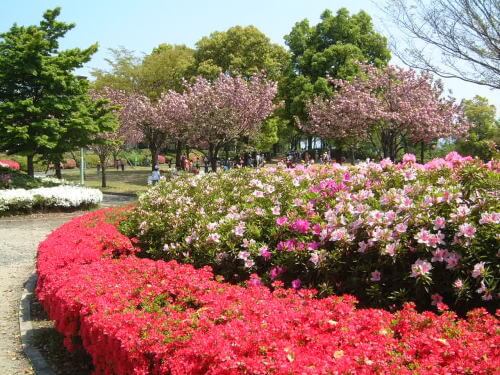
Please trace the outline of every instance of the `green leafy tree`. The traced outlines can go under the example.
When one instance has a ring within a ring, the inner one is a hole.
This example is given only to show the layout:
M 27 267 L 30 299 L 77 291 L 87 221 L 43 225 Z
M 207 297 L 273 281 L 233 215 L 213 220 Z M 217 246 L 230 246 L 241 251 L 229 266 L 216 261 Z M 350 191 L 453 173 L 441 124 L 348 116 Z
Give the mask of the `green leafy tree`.
M 272 80 L 276 81 L 280 79 L 288 63 L 289 55 L 283 47 L 272 43 L 267 36 L 254 26 L 233 26 L 226 31 L 218 32 L 214 32 L 198 41 L 196 45 L 197 48 L 195 53 L 196 65 L 196 73 L 212 79 L 218 77 L 220 73 L 228 73 L 232 75 L 240 75 L 246 77 L 265 71 L 267 76 Z
M 321 21 L 312 27 L 307 19 L 297 22 L 289 34 L 285 36 L 285 41 L 291 51 L 291 62 L 286 75 L 280 86 L 280 95 L 285 101 L 285 110 L 288 118 L 292 119 L 296 116 L 300 119 L 306 119 L 305 104 L 315 95 L 332 95 L 332 88 L 328 82 L 327 77 L 338 79 L 350 79 L 359 74 L 359 67 L 358 62 L 364 62 L 380 67 L 386 65 L 391 57 L 386 38 L 375 31 L 371 17 L 364 11 L 351 15 L 346 8 L 340 8 L 335 15 L 329 10 L 325 10 L 321 15 Z
M 153 100 L 158 99 L 162 93 L 171 90 L 179 92 L 184 90 L 183 81 L 189 79 L 195 62 L 194 54 L 194 50 L 184 45 L 179 45 L 161 44 L 153 50 L 151 54 L 145 57 L 139 69 L 139 85 L 142 92 Z
M 63 125 L 64 132 L 54 146 L 41 154 L 42 158 L 55 166 L 56 177 L 62 178 L 60 165 L 63 160 L 63 155 L 73 151 L 77 148 L 84 147 L 95 144 L 97 140 L 103 139 L 103 134 L 113 133 L 116 128 L 117 124 L 115 116 L 112 110 L 116 108 L 107 109 L 107 101 L 99 100 L 93 100 L 90 96 L 86 95 L 77 102 L 77 110 L 69 113 L 68 118 L 61 117 L 60 121 Z
M 456 147 L 458 152 L 464 155 L 476 156 L 485 161 L 492 159 L 496 155 L 498 155 L 498 148 L 500 141 L 500 121 L 496 116 L 496 110 L 495 106 L 490 104 L 486 98 L 479 96 L 475 96 L 472 100 L 463 100 L 464 112 L 467 119 L 472 125 L 467 138 L 457 142 Z
M 94 77 L 93 88 L 99 91 L 107 87 L 108 87 L 118 90 L 123 90 L 129 92 L 136 92 L 140 91 L 140 77 L 141 79 L 140 69 L 141 59 L 136 56 L 134 52 L 123 47 L 115 48 L 109 48 L 110 57 L 104 60 L 109 64 L 110 68 L 109 70 L 99 69 L 93 69 L 91 75 Z
M 10 154 L 21 154 L 27 157 L 28 175 L 34 176 L 34 157 L 38 154 L 51 154 L 63 141 L 69 143 L 68 134 L 75 132 L 86 131 L 90 128 L 81 125 L 82 117 L 82 105 L 89 83 L 74 74 L 74 70 L 86 63 L 97 50 L 96 43 L 85 49 L 77 48 L 59 51 L 59 40 L 76 25 L 56 20 L 60 13 L 60 7 L 55 9 L 46 11 L 40 24 L 26 27 L 14 24 L 8 32 L 0 34 L 0 149 Z

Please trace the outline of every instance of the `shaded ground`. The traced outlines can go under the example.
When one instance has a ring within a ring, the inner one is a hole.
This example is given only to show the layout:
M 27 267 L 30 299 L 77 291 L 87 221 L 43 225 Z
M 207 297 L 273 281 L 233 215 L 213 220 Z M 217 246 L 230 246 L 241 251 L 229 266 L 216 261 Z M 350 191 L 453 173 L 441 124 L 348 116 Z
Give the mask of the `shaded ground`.
M 43 240 L 53 229 L 72 218 L 82 214 L 84 212 L 74 212 L 70 213 L 38 214 L 0 218 L 0 374 L 10 375 L 29 374 L 33 373 L 29 362 L 25 357 L 22 351 L 19 334 L 18 309 L 19 301 L 24 283 L 34 269 L 36 250 L 39 242 Z M 103 206 L 113 206 L 128 203 L 132 198 L 106 195 Z

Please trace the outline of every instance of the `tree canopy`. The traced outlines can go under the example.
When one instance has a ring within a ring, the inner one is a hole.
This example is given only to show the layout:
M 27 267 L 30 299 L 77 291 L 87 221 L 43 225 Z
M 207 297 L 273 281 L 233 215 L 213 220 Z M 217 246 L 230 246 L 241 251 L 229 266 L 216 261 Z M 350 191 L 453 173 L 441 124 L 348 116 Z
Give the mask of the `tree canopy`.
M 351 81 L 339 80 L 331 81 L 340 89 L 332 98 L 316 97 L 308 106 L 309 120 L 302 125 L 308 133 L 331 139 L 344 139 L 349 137 L 357 139 L 369 139 L 379 148 L 383 157 L 395 160 L 400 152 L 405 149 L 405 143 L 426 143 L 441 138 L 462 135 L 467 131 L 468 125 L 463 116 L 462 109 L 450 98 L 442 98 L 442 87 L 427 74 L 391 66 L 381 69 L 370 66 L 363 66 L 364 75 Z
M 307 19 L 297 22 L 289 34 L 284 37 L 291 53 L 291 63 L 280 91 L 286 102 L 286 111 L 289 117 L 297 116 L 301 118 L 306 118 L 305 103 L 315 94 L 322 94 L 331 95 L 332 89 L 327 78 L 351 79 L 359 73 L 358 62 L 363 62 L 380 67 L 386 65 L 391 56 L 385 37 L 375 31 L 371 17 L 364 11 L 351 15 L 346 8 L 340 8 L 335 15 L 330 10 L 325 10 L 321 15 L 321 21 L 312 27 Z
M 490 104 L 486 98 L 480 96 L 476 96 L 470 100 L 464 100 L 463 104 L 465 116 L 471 125 L 467 138 L 458 141 L 456 146 L 458 151 L 464 155 L 468 155 L 477 156 L 486 161 L 491 159 L 499 153 L 498 149 L 500 142 L 500 121 L 496 116 L 496 110 L 495 106 Z
M 220 73 L 227 73 L 233 75 L 240 75 L 247 78 L 255 74 L 264 71 L 269 78 L 277 81 L 281 76 L 288 62 L 289 56 L 286 50 L 282 47 L 276 44 L 272 43 L 268 37 L 254 26 L 234 26 L 225 31 L 221 31 L 214 32 L 208 36 L 204 37 L 197 42 L 195 55 L 196 63 L 196 73 L 212 79 L 217 78 Z
M 89 137 L 85 136 L 101 130 L 93 123 L 82 120 L 86 115 L 85 103 L 88 85 L 87 81 L 74 74 L 74 70 L 86 63 L 97 50 L 97 43 L 85 49 L 74 48 L 63 51 L 59 50 L 59 40 L 76 25 L 62 22 L 56 20 L 60 13 L 60 7 L 45 12 L 39 25 L 27 26 L 13 25 L 8 32 L 0 34 L 0 149 L 12 153 L 26 155 L 28 159 L 28 173 L 33 176 L 33 159 L 36 154 L 49 154 L 57 150 L 63 140 L 68 143 L 72 140 L 78 140 L 76 146 L 86 142 Z M 78 134 L 74 137 L 69 135 Z

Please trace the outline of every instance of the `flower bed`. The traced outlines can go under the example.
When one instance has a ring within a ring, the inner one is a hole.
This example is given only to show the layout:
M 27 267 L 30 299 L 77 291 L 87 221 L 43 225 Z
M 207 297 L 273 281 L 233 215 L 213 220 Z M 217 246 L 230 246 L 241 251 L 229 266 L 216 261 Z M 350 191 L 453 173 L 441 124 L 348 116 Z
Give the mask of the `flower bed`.
M 444 311 L 439 315 L 429 312 L 418 314 L 411 303 L 395 313 L 374 309 L 356 309 L 354 298 L 349 296 L 314 299 L 314 291 L 282 289 L 278 282 L 272 292 L 267 288 L 251 284 L 247 288 L 226 283 L 214 278 L 209 268 L 195 269 L 189 265 L 138 258 L 133 254 L 137 251 L 129 239 L 118 232 L 114 224 L 122 219 L 120 211 L 100 210 L 72 220 L 54 231 L 39 247 L 37 266 L 39 277 L 36 294 L 58 329 L 64 334 L 66 346 L 70 349 L 80 342 L 93 358 L 96 374 L 320 374 L 328 373 L 459 374 L 494 374 L 500 366 L 499 320 L 482 309 L 471 311 L 466 320 L 457 318 L 453 312 Z
M 416 164 L 414 155 L 406 155 L 402 163 L 394 164 L 387 160 L 377 163 L 367 162 L 355 166 L 323 165 L 307 168 L 271 168 L 259 170 L 243 169 L 202 177 L 181 178 L 161 183 L 141 197 L 137 208 L 122 226 L 123 233 L 139 239 L 139 244 L 152 258 L 193 263 L 197 268 L 208 264 L 230 281 L 245 281 L 254 272 L 268 285 L 278 279 L 295 288 L 316 287 L 322 295 L 349 293 L 357 296 L 365 306 L 380 307 L 401 306 L 405 301 L 414 300 L 422 310 L 443 301 L 462 313 L 476 306 L 486 306 L 493 309 L 499 294 L 500 271 L 498 266 L 500 221 L 499 180 L 498 165 L 488 164 L 452 153 L 444 159 L 436 159 L 424 165 Z
M 36 188 L 27 190 L 25 189 L 12 189 L 0 190 L 0 215 L 21 212 L 28 212 L 40 210 L 85 208 L 94 206 L 101 202 L 103 198 L 102 191 L 95 189 L 70 185 L 63 185 L 61 186 Z
M 20 170 L 20 164 L 17 162 L 13 160 L 5 159 L 0 159 L 0 167 L 8 168 L 14 170 Z

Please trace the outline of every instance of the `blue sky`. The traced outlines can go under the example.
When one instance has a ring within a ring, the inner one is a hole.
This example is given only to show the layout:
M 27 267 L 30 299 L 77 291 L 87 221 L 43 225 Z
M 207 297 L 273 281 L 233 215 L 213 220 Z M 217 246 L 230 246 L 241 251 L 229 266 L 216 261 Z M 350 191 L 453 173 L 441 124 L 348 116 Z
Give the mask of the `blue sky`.
M 6 31 L 14 22 L 25 25 L 38 23 L 45 9 L 62 6 L 62 20 L 76 23 L 76 28 L 69 32 L 61 44 L 63 48 L 76 47 L 84 47 L 99 41 L 100 49 L 84 71 L 94 68 L 107 68 L 104 59 L 107 55 L 107 49 L 123 46 L 138 53 L 148 53 L 160 43 L 185 44 L 191 47 L 202 37 L 214 31 L 221 31 L 235 25 L 254 25 L 270 37 L 273 42 L 283 44 L 283 36 L 291 30 L 295 22 L 307 18 L 313 23 L 317 22 L 322 11 L 327 8 L 335 11 L 341 7 L 347 7 L 352 13 L 362 9 L 372 15 L 377 29 L 386 35 L 388 22 L 372 0 L 367 0 L 228 0 L 120 0 L 0 0 L 0 31 Z M 445 80 L 445 88 L 452 90 L 452 95 L 459 99 L 470 98 L 477 94 L 485 96 L 500 110 L 500 98 L 499 91 L 493 91 L 487 88 L 465 83 L 458 80 Z

